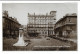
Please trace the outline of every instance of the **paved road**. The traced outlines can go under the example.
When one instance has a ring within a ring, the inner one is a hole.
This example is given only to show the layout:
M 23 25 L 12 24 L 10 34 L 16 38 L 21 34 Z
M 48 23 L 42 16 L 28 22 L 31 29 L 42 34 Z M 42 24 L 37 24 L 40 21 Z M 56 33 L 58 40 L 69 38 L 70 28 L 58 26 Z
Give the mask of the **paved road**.
M 12 45 L 18 41 L 18 39 L 4 39 L 3 44 L 3 50 L 22 50 L 20 51 L 27 50 L 31 50 L 29 51 L 36 49 L 37 48 L 38 49 L 42 49 L 40 50 L 45 49 L 43 50 L 47 49 L 51 49 L 53 46 L 53 48 L 56 47 L 66 46 L 64 47 L 69 46 L 70 46 L 70 43 L 69 42 L 65 42 L 55 39 L 47 37 L 46 38 L 42 36 L 42 38 L 32 38 L 28 39 L 31 41 L 27 43 L 30 43 L 28 46 L 18 47 Z M 24 38 L 24 40 L 29 40 L 26 38 Z

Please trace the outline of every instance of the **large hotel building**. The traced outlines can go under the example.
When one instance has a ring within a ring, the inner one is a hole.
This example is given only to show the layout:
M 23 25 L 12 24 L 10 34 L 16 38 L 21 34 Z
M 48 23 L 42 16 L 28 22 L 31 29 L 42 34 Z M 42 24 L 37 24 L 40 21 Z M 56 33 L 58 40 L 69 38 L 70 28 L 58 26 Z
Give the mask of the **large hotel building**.
M 43 15 L 44 14 L 40 14 L 40 15 L 33 13 L 35 14 L 32 14 L 28 13 L 28 20 L 27 31 L 29 36 L 45 36 L 54 35 L 54 25 L 56 21 L 56 11 L 52 11 L 49 13 L 47 13 Z

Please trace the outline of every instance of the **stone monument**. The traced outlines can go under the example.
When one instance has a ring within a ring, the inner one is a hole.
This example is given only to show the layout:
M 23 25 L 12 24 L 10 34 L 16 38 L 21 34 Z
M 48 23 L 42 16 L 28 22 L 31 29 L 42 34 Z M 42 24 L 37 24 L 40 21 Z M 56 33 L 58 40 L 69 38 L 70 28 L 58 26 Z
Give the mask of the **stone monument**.
M 17 43 L 13 44 L 13 46 L 24 46 L 28 45 L 28 43 L 24 41 L 23 34 L 23 28 L 20 28 L 19 31 L 19 37 Z

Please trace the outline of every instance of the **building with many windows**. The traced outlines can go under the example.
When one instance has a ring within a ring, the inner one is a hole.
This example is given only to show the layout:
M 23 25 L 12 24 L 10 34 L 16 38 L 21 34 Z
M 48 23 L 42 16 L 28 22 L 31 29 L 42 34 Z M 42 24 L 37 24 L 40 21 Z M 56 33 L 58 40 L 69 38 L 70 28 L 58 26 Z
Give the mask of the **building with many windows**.
M 28 35 L 33 36 L 47 36 L 55 34 L 54 33 L 54 25 L 56 21 L 56 11 L 52 11 L 48 14 L 47 12 L 45 15 L 41 15 L 40 13 L 40 15 L 33 13 L 35 14 L 32 14 L 28 13 L 28 23 L 27 27 Z
M 19 33 L 19 27 L 21 26 L 17 20 L 16 18 L 9 17 L 8 12 L 9 11 L 4 11 L 3 14 L 2 18 L 3 22 L 2 20 L 3 24 L 3 37 L 11 37 L 15 38 L 18 37 Z
M 56 36 L 62 37 L 66 37 L 70 38 L 71 37 L 72 38 L 77 37 L 77 17 L 76 13 L 72 13 L 74 14 L 67 14 L 62 18 L 56 22 L 54 31 L 55 31 Z

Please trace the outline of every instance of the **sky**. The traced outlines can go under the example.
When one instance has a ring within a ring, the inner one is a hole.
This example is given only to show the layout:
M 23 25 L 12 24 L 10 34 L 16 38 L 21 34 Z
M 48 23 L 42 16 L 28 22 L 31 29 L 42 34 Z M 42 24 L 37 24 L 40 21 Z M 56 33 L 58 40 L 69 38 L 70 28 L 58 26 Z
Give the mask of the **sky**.
M 50 11 L 57 11 L 56 16 L 57 21 L 64 16 L 66 15 L 64 14 L 71 13 L 77 13 L 77 3 L 3 3 L 2 6 L 2 11 L 6 10 L 7 12 L 8 10 L 9 16 L 11 16 L 17 18 L 17 20 L 18 20 L 20 24 L 25 25 L 27 25 L 28 19 L 28 13 L 32 14 L 36 13 L 34 14 L 43 14 L 50 13 Z

